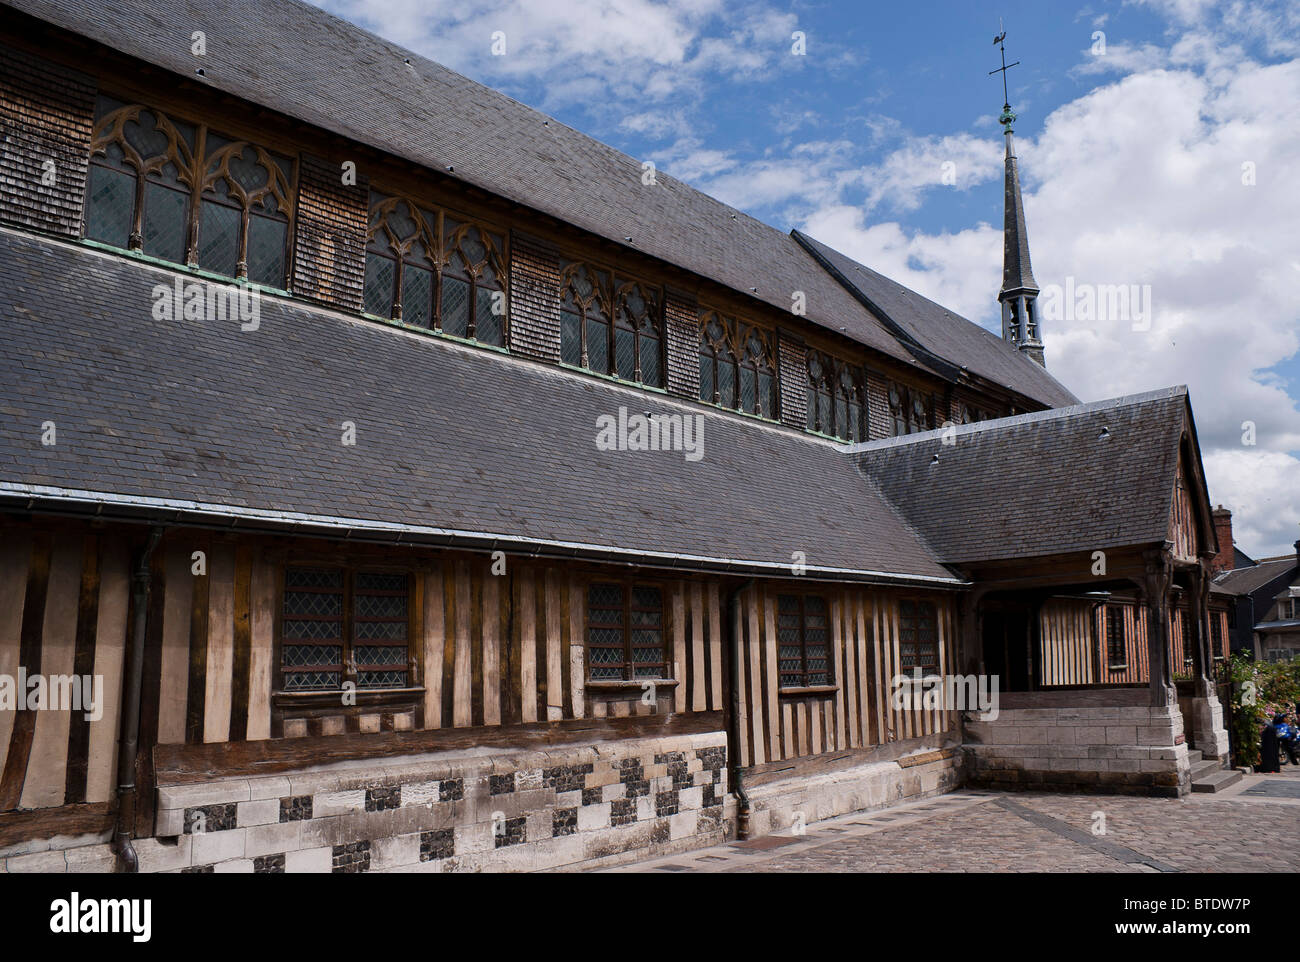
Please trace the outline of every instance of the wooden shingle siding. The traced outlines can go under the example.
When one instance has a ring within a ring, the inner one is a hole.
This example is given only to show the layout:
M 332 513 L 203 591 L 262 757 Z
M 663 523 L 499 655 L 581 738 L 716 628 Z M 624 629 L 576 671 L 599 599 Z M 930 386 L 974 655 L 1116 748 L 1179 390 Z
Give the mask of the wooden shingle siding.
M 80 237 L 96 85 L 92 77 L 7 46 L 0 46 L 0 128 L 5 133 L 0 139 L 0 220 L 71 238 Z
M 666 385 L 669 392 L 695 400 L 699 398 L 700 384 L 700 349 L 701 341 L 698 305 L 691 295 L 669 287 L 665 291 L 664 323 L 667 358 L 667 372 Z
M 517 231 L 511 231 L 509 346 L 512 353 L 556 363 L 560 360 L 559 270 L 560 262 L 557 250 L 548 241 Z
M 876 371 L 867 369 L 868 440 L 878 440 L 892 436 L 893 431 L 889 404 L 887 380 L 884 375 Z
M 303 154 L 299 163 L 298 196 L 294 220 L 295 231 L 291 288 L 295 294 L 315 302 L 352 311 L 360 311 L 362 307 L 369 191 L 367 179 L 358 173 L 355 185 L 344 185 L 342 164 Z
M 806 355 L 803 343 L 781 330 L 778 336 L 778 378 L 780 397 L 780 419 L 782 423 L 801 430 L 806 427 L 808 409 Z

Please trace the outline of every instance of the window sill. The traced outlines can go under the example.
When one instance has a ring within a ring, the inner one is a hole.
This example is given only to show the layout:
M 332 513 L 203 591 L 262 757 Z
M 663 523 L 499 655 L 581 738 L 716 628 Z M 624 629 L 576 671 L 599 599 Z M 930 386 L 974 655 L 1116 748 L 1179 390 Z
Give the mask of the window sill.
M 678 681 L 674 679 L 652 678 L 646 678 L 633 681 L 627 680 L 588 680 L 585 684 L 586 690 L 601 692 L 635 691 L 639 692 L 644 690 L 646 682 L 651 682 L 655 688 L 665 687 L 669 688 L 678 686 Z
M 1112 665 L 1108 666 L 1108 672 L 1119 672 L 1128 670 L 1128 666 L 1126 665 Z
M 839 691 L 839 686 L 833 685 L 829 686 L 816 686 L 796 688 L 781 688 L 778 692 L 778 696 L 783 697 L 794 697 L 824 695 L 834 694 Z
M 424 696 L 425 687 L 415 687 L 380 689 L 357 689 L 353 691 L 334 690 L 318 691 L 281 691 L 273 693 L 273 701 L 277 707 L 355 707 L 412 702 Z M 355 705 L 342 705 L 342 698 L 345 694 L 355 699 Z

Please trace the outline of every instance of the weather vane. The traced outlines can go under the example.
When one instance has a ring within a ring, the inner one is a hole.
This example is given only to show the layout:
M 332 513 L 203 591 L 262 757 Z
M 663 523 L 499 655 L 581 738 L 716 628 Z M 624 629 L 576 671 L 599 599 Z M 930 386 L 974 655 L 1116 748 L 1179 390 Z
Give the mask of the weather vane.
M 1009 125 L 1016 119 L 1016 115 L 1011 111 L 1006 76 L 1006 71 L 1012 67 L 1019 65 L 1019 61 L 1007 65 L 1005 57 L 1005 43 L 1006 32 L 1002 25 L 1001 17 L 999 23 L 999 34 L 994 38 L 993 43 L 1000 47 L 1002 66 L 989 72 L 990 76 L 996 73 L 1001 73 L 1004 87 L 1004 110 L 999 122 L 1009 129 Z

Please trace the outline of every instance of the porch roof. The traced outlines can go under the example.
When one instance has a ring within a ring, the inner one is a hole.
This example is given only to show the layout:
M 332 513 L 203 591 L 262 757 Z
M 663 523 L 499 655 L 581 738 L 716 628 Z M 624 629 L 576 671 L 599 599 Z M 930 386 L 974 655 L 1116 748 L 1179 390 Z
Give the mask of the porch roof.
M 1191 418 L 1187 389 L 1180 387 L 855 445 L 849 448 L 862 472 L 946 564 L 961 564 L 1038 557 L 1164 542 L 1168 538 L 1182 432 Z

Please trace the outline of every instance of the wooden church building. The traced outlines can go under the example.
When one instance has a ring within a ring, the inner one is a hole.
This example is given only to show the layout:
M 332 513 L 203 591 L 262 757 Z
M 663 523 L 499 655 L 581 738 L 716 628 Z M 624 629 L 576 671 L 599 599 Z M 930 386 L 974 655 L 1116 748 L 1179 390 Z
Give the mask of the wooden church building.
M 1188 395 L 1181 387 L 1083 405 L 1046 370 L 1008 109 L 1003 337 L 996 336 L 801 233 L 781 233 L 665 175 L 643 184 L 641 163 L 497 93 L 297 0 L 131 0 L 110 14 L 91 0 L 0 0 L 0 826 L 0 871 L 458 871 L 582 868 L 703 845 L 970 785 L 1178 795 L 1228 751 L 1212 680 L 1225 626 L 1207 601 L 1207 568 L 1218 549 Z M 917 678 L 938 679 L 923 698 L 898 697 Z

